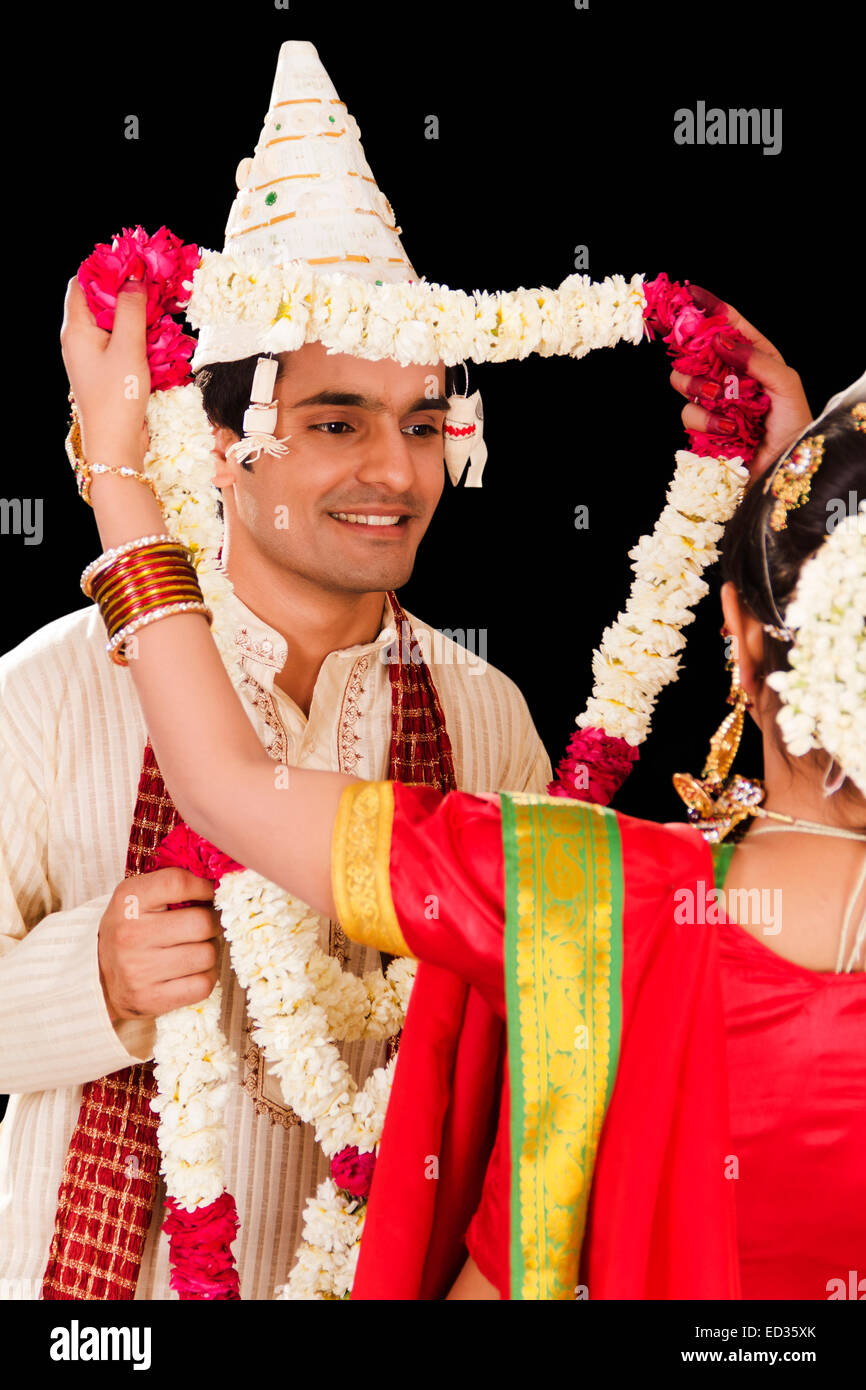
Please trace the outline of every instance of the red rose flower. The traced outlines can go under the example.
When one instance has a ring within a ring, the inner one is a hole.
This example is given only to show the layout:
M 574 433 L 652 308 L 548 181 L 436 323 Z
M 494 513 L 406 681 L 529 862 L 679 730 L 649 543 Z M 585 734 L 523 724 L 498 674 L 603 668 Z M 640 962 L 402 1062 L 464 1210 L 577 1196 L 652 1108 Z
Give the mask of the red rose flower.
M 337 1187 L 359 1198 L 365 1198 L 369 1192 L 377 1157 L 371 1152 L 360 1154 L 356 1146 L 349 1146 L 338 1153 L 332 1158 L 330 1168 L 331 1176 Z
M 187 824 L 181 821 L 159 844 L 154 854 L 151 867 L 155 869 L 176 865 L 188 870 L 197 876 L 218 883 L 223 874 L 243 870 L 243 866 L 192 830 Z
M 234 1198 L 225 1190 L 214 1202 L 193 1211 L 184 1210 L 171 1196 L 166 1199 L 167 1216 L 162 1227 L 168 1236 L 171 1269 L 170 1284 L 182 1300 L 239 1300 L 239 1278 L 230 1246 L 236 1235 L 239 1224 Z
M 653 338 L 656 332 L 665 335 L 671 332 L 676 315 L 682 308 L 692 304 L 691 296 L 687 288 L 669 280 L 665 273 L 661 273 L 654 281 L 644 283 L 644 291 L 646 303 L 644 314 L 648 335 Z
M 176 313 L 186 306 L 189 300 L 192 277 L 200 259 L 199 249 L 195 244 L 184 245 L 180 238 L 163 226 L 150 238 L 139 226 L 131 235 L 139 245 L 141 258 L 146 268 L 148 277 L 161 287 L 161 301 L 163 312 Z
M 186 384 L 191 378 L 189 363 L 196 345 L 195 339 L 183 333 L 177 322 L 166 314 L 147 329 L 146 341 L 148 362 L 151 376 L 151 390 L 164 390 L 174 386 Z
M 714 342 L 716 334 L 722 329 L 735 343 L 749 343 L 745 336 L 730 326 L 723 313 L 710 314 L 694 303 L 688 285 L 678 285 L 662 273 L 653 281 L 645 284 L 645 323 L 649 337 L 659 333 L 667 346 L 675 370 L 685 375 L 726 385 L 733 369 L 718 356 Z M 763 419 L 769 406 L 769 398 L 757 382 L 746 374 L 737 373 L 736 396 L 726 392 L 708 406 L 714 415 L 720 416 L 735 425 L 730 433 L 707 433 L 689 430 L 689 448 L 700 456 L 732 457 L 738 455 L 748 464 L 757 448 L 763 433 Z
M 572 736 L 565 755 L 558 765 L 555 780 L 548 785 L 548 794 L 605 805 L 609 803 L 630 772 L 632 766 L 639 758 L 639 750 L 621 738 L 609 735 L 599 728 L 578 729 Z

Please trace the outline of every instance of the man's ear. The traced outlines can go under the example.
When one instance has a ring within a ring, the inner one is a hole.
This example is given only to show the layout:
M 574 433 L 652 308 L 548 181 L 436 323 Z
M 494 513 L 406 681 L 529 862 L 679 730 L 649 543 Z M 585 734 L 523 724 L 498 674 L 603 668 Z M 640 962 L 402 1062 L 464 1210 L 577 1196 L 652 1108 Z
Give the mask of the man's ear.
M 230 487 L 235 483 L 235 477 L 232 468 L 226 457 L 226 453 L 233 443 L 237 442 L 239 437 L 235 432 L 226 427 L 221 426 L 214 429 L 213 433 L 214 443 L 212 454 L 214 461 L 215 470 L 212 482 L 218 487 Z

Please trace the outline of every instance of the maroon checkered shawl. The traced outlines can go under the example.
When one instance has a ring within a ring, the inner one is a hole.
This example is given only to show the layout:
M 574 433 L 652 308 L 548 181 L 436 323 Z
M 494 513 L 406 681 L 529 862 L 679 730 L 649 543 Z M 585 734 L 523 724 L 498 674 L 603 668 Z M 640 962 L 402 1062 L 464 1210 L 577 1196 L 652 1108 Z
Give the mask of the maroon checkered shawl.
M 79 1114 L 65 1161 L 48 1263 L 41 1292 L 44 1300 L 133 1300 L 155 1199 L 159 1166 L 156 1117 L 149 1104 L 157 1091 L 152 1062 L 148 1061 L 84 1084 Z M 439 697 L 412 630 L 393 592 L 388 593 L 398 633 L 388 665 L 392 703 L 392 725 L 389 779 L 433 785 L 445 792 L 456 789 L 452 750 Z M 147 872 L 159 843 L 179 821 L 148 740 L 145 749 L 126 861 L 126 877 Z

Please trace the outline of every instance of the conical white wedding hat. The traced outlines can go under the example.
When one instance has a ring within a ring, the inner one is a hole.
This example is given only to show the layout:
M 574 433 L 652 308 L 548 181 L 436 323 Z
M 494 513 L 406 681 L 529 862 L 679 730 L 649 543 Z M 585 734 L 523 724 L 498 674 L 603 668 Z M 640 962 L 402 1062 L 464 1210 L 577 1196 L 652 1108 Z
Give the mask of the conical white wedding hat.
M 530 353 L 582 356 L 595 347 L 642 339 L 644 298 L 641 277 L 610 277 L 598 286 L 585 276 L 569 275 L 556 290 L 546 287 L 505 292 L 464 291 L 419 278 L 403 247 L 391 204 L 379 188 L 362 149 L 358 125 L 337 94 L 312 42 L 288 41 L 281 46 L 268 112 L 253 156 L 241 160 L 236 175 L 238 191 L 230 211 L 223 252 L 204 250 L 194 275 L 186 319 L 199 334 L 191 369 L 261 354 L 279 354 L 318 340 L 331 352 L 417 364 L 502 361 L 525 357 Z
M 288 41 L 281 46 L 268 112 L 253 157 L 242 160 L 236 174 L 238 190 L 226 227 L 225 252 L 255 253 L 274 264 L 299 259 L 311 266 L 344 271 L 371 281 L 414 280 L 418 278 L 403 248 L 391 204 L 378 187 L 361 145 L 359 126 L 339 97 L 312 42 Z
M 319 275 L 343 274 L 378 285 L 404 281 L 414 284 L 419 278 L 403 247 L 392 206 L 378 186 L 362 147 L 359 126 L 339 96 L 312 42 L 287 40 L 281 46 L 267 114 L 253 156 L 242 159 L 236 171 L 237 193 L 227 221 L 223 256 L 283 268 L 293 262 Z M 194 371 L 210 362 L 235 360 L 281 343 L 264 344 L 256 324 L 239 322 L 232 328 L 203 321 L 192 366 Z

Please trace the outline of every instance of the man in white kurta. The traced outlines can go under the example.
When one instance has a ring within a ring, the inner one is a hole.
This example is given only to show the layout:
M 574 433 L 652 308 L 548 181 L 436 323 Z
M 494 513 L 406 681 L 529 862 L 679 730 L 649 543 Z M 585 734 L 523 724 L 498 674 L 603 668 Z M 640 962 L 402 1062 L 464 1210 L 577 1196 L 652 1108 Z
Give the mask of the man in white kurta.
M 122 880 L 146 734 L 131 674 L 106 658 L 103 621 L 94 606 L 49 623 L 0 661 L 0 1090 L 12 1093 L 0 1130 L 0 1298 L 37 1298 L 47 1261 L 65 1155 L 78 1115 L 83 1083 L 152 1057 L 154 1022 L 145 1018 L 112 1022 L 103 996 L 97 956 L 99 924 L 114 889 Z M 243 1299 L 268 1299 L 288 1275 L 301 1234 L 304 1204 L 329 1169 L 308 1127 L 287 1110 L 246 1031 L 245 1000 L 222 950 L 223 1028 L 240 1061 L 227 1112 L 227 1186 L 236 1199 L 241 1228 L 234 1243 Z M 376 640 L 328 654 L 319 672 L 308 717 L 274 682 L 287 660 L 285 639 L 233 596 L 248 712 L 263 742 L 277 761 L 378 779 L 388 777 L 392 717 L 387 650 L 397 637 L 388 600 Z M 520 691 L 507 676 L 406 614 L 424 653 L 443 707 L 458 787 L 471 792 L 503 789 L 543 792 L 552 772 Z M 165 1188 L 160 1180 L 137 1288 L 137 1299 L 174 1298 L 169 1289 L 168 1241 L 160 1236 Z M 346 941 L 336 924 L 321 923 L 321 944 L 359 974 L 379 965 L 378 955 Z M 340 1046 L 359 1084 L 385 1060 L 385 1044 L 369 1040 Z

